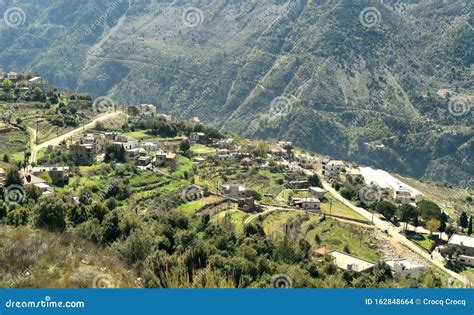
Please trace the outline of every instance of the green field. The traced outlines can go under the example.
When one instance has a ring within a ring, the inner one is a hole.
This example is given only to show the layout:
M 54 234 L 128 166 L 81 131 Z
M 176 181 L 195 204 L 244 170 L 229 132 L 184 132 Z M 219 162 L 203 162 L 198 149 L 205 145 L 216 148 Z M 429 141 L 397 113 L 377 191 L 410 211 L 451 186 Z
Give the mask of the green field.
M 354 211 L 334 198 L 331 194 L 326 194 L 327 202 L 321 203 L 321 210 L 325 213 L 340 216 L 358 220 L 367 221 L 367 219 L 358 213 Z
M 211 154 L 216 152 L 216 149 L 214 148 L 208 147 L 204 145 L 200 144 L 196 144 L 191 147 L 191 151 L 195 154 L 200 155 Z
M 321 238 L 321 245 L 325 245 L 331 249 L 343 251 L 345 246 L 348 246 L 350 253 L 359 257 L 374 261 L 378 261 L 380 258 L 376 250 L 370 248 L 378 242 L 367 229 L 351 226 L 347 224 L 343 224 L 331 219 L 327 219 L 321 223 L 317 224 L 314 220 L 306 225 L 307 227 L 311 222 L 314 226 L 314 229 L 311 229 L 306 235 L 306 239 L 316 247 L 320 246 L 315 241 L 316 234 Z

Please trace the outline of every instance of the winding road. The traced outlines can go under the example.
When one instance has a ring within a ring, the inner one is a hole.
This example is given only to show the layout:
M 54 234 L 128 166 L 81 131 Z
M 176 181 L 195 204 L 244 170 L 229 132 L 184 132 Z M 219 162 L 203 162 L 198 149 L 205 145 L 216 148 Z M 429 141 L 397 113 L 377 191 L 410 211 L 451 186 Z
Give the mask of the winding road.
M 31 144 L 31 155 L 29 161 L 30 165 L 37 160 L 38 153 L 41 149 L 45 149 L 49 146 L 55 146 L 77 134 L 84 131 L 95 127 L 95 123 L 103 121 L 122 115 L 126 115 L 124 113 L 119 111 L 120 112 L 115 112 L 103 114 L 95 118 L 89 122 L 77 128 L 51 139 L 39 144 L 34 144 L 34 142 L 36 131 L 32 128 L 27 128 L 30 134 Z
M 405 246 L 426 260 L 454 278 L 458 280 L 466 286 L 470 284 L 467 278 L 451 270 L 447 269 L 444 265 L 444 263 L 437 260 L 433 260 L 429 254 L 420 248 L 402 234 L 399 229 L 390 222 L 382 220 L 376 216 L 373 216 L 372 213 L 362 208 L 356 206 L 346 199 L 327 182 L 322 179 L 323 188 L 329 192 L 339 201 L 364 217 L 370 221 L 373 221 L 374 226 L 383 231 L 387 231 L 389 235 L 393 237 L 397 242 Z
M 430 263 L 467 286 L 471 285 L 470 281 L 465 277 L 445 267 L 444 262 L 432 259 L 431 255 L 430 255 L 404 236 L 399 229 L 390 222 L 382 220 L 365 209 L 356 206 L 346 199 L 326 181 L 321 177 L 323 188 L 333 195 L 336 199 L 371 222 L 372 222 L 374 226 L 382 231 L 387 231 L 388 235 L 392 237 L 395 241 L 404 246 Z M 305 174 L 309 176 L 315 173 L 311 170 L 305 169 L 295 163 L 291 163 L 287 161 L 283 162 L 291 168 L 300 170 Z

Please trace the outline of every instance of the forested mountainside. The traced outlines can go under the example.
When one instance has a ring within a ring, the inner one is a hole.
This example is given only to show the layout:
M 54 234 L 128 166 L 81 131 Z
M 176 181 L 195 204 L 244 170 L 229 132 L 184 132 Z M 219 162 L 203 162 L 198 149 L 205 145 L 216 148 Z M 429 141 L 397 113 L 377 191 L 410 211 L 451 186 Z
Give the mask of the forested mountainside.
M 2 0 L 0 11 L 5 13 L 0 28 L 0 66 L 5 70 L 30 71 L 45 76 L 57 87 L 89 92 L 96 96 L 109 95 L 116 101 L 130 104 L 139 102 L 157 104 L 158 110 L 183 119 L 198 115 L 205 123 L 249 136 L 286 139 L 314 151 L 395 171 L 402 174 L 456 183 L 472 178 L 474 173 L 473 89 L 473 62 L 474 22 L 472 1 L 446 0 L 352 1 L 348 0 L 252 1 L 225 0 L 215 1 L 91 0 L 32 0 L 24 1 Z

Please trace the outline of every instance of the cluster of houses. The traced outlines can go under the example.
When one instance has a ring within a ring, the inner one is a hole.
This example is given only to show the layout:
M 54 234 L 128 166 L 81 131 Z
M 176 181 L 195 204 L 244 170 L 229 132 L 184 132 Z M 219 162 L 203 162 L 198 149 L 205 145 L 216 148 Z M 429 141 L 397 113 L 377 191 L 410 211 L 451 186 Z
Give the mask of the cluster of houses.
M 47 80 L 41 77 L 37 76 L 32 77 L 17 73 L 12 71 L 8 72 L 4 72 L 0 70 L 0 84 L 3 84 L 4 79 L 7 79 L 14 83 L 16 88 L 27 91 L 31 91 L 39 87 L 43 92 L 49 89 L 49 84 Z
M 260 205 L 256 202 L 254 198 L 247 196 L 247 189 L 245 185 L 241 184 L 221 184 L 220 189 L 226 196 L 237 200 L 238 208 L 243 211 L 247 212 L 251 212 L 258 211 L 261 209 Z
M 160 141 L 152 141 L 146 142 L 127 138 L 126 136 L 118 132 L 107 132 L 103 133 L 90 134 L 79 137 L 74 143 L 70 145 L 69 149 L 77 165 L 91 165 L 99 156 L 104 154 L 107 146 L 111 146 L 114 150 L 123 152 L 123 157 L 125 162 L 135 162 L 138 169 L 152 169 L 155 167 L 171 167 L 177 164 L 177 154 L 173 152 L 169 152 L 160 148 Z
M 55 186 L 63 186 L 68 183 L 68 179 L 69 167 L 58 167 L 34 167 L 29 170 L 25 171 L 20 171 L 19 173 L 22 180 L 22 185 L 25 187 L 35 187 L 41 191 L 43 195 L 48 195 L 53 194 L 54 190 L 51 184 Z M 0 168 L 0 185 L 3 185 L 6 179 L 6 174 L 4 170 Z M 50 179 L 51 179 L 51 183 L 44 178 L 43 174 L 48 174 Z
M 376 169 L 369 167 L 360 167 L 359 169 L 361 174 L 363 177 L 366 184 L 371 186 L 374 185 L 381 189 L 385 189 L 391 192 L 390 200 L 396 204 L 409 204 L 416 205 L 416 203 L 422 199 L 423 195 L 422 193 L 410 186 L 404 183 L 387 172 L 382 170 Z
M 332 250 L 325 246 L 323 246 L 314 251 L 315 257 L 324 257 L 329 256 L 337 267 L 343 270 L 359 273 L 369 273 L 373 272 L 376 263 L 372 261 L 358 257 L 348 253 L 336 250 Z M 385 262 L 391 269 L 393 273 L 403 277 L 417 277 L 424 271 L 424 267 L 408 260 L 404 259 L 396 259 L 394 260 L 390 260 Z
M 312 197 L 292 197 L 291 200 L 290 205 L 307 211 L 314 212 L 321 212 L 321 200 L 323 200 L 327 192 L 325 189 L 318 187 L 308 187 L 308 191 Z
M 327 256 L 331 256 L 335 264 L 342 270 L 351 271 L 362 273 L 371 272 L 377 263 L 337 250 L 332 250 L 325 246 L 323 246 L 314 251 L 315 257 Z M 457 257 L 457 261 L 462 264 L 470 266 L 474 266 L 474 238 L 466 235 L 455 234 L 450 237 L 448 244 L 457 247 L 461 254 Z M 422 273 L 425 267 L 409 260 L 401 258 L 402 259 L 394 259 L 386 261 L 385 262 L 391 269 L 393 273 L 405 277 L 417 277 Z

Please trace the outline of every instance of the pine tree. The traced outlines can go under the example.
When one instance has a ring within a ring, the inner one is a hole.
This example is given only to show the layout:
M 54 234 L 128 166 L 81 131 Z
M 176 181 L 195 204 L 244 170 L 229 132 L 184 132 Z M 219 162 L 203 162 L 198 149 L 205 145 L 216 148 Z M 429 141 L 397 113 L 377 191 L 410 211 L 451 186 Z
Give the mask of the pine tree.
M 462 212 L 459 219 L 459 225 L 463 230 L 464 232 L 464 229 L 468 227 L 469 221 L 468 223 L 468 218 L 466 212 Z
M 469 224 L 467 234 L 470 236 L 472 234 L 473 224 L 473 216 L 471 215 L 469 220 Z

